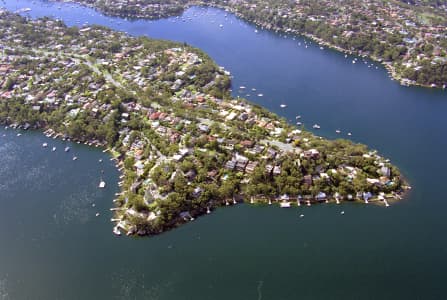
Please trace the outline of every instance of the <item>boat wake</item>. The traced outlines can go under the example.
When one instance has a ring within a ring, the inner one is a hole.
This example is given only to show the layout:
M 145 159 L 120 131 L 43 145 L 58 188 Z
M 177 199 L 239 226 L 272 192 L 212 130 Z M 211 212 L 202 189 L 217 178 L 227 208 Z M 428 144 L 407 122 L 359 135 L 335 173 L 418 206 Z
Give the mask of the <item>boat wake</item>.
M 0 300 L 8 300 L 10 299 L 9 294 L 7 290 L 7 279 L 0 279 Z
M 262 300 L 262 292 L 263 280 L 260 280 L 258 283 L 257 289 L 258 295 L 258 300 Z

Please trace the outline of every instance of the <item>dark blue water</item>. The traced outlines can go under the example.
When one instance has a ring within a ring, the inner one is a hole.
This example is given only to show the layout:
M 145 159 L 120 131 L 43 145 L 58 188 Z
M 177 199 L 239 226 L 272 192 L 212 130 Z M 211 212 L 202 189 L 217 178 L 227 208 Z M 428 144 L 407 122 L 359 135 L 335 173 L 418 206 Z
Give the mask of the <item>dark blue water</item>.
M 327 49 L 323 50 L 300 37 L 282 36 L 255 28 L 220 10 L 204 8 L 190 8 L 182 17 L 156 21 L 135 21 L 106 17 L 90 9 L 71 4 L 7 0 L 5 5 L 10 11 L 30 6 L 32 17 L 48 15 L 60 18 L 70 25 L 89 23 L 101 24 L 136 36 L 143 35 L 189 43 L 202 49 L 233 74 L 234 95 L 247 98 L 293 121 L 298 114 L 309 129 L 316 122 L 323 128 L 316 133 L 328 138 L 337 138 L 336 129 L 342 130 L 342 138 L 350 131 L 354 141 L 365 143 L 391 159 L 410 180 L 413 190 L 407 199 L 388 208 L 353 204 L 342 206 L 347 214 L 340 216 L 340 206 L 327 205 L 287 210 L 279 208 L 242 206 L 221 210 L 181 228 L 151 239 L 128 239 L 112 237 L 109 208 L 116 190 L 117 172 L 110 163 L 103 166 L 96 162 L 103 153 L 86 147 L 78 147 L 80 160 L 74 163 L 64 153 L 45 151 L 39 146 L 46 138 L 36 133 L 16 137 L 10 130 L 0 140 L 0 201 L 3 205 L 0 211 L 0 296 L 7 293 L 10 299 L 337 299 L 444 299 L 447 292 L 444 282 L 447 250 L 444 185 L 446 162 L 447 95 L 446 91 L 403 87 L 388 78 L 385 70 L 371 61 L 351 63 L 354 58 Z M 96 188 L 101 169 L 107 167 L 107 189 L 103 192 Z M 237 92 L 240 85 L 248 87 L 243 94 Z M 97 209 L 91 207 L 92 202 L 101 204 Z M 64 144 L 54 141 L 62 151 Z M 101 213 L 100 217 L 93 216 L 97 210 Z

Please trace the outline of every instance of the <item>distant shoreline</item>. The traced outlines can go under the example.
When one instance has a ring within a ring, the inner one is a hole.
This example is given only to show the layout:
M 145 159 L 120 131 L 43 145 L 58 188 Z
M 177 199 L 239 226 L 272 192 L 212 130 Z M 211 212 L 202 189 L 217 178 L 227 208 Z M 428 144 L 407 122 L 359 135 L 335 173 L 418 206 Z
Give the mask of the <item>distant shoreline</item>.
M 303 32 L 290 28 L 277 27 L 269 23 L 263 23 L 256 20 L 252 20 L 246 16 L 243 12 L 236 11 L 233 7 L 216 3 L 207 3 L 199 0 L 197 1 L 193 1 L 183 4 L 183 10 L 180 12 L 164 14 L 164 15 L 158 17 L 151 14 L 147 15 L 128 14 L 114 11 L 108 11 L 103 8 L 98 6 L 93 3 L 87 3 L 83 1 L 75 0 L 77 1 L 67 1 L 70 3 L 74 3 L 82 6 L 91 8 L 105 15 L 123 18 L 140 19 L 147 19 L 152 20 L 163 19 L 178 16 L 188 9 L 194 7 L 209 7 L 224 10 L 249 23 L 255 26 L 261 27 L 263 30 L 267 30 L 278 33 L 291 34 L 307 38 L 321 45 L 345 54 L 354 55 L 361 57 L 366 57 L 382 65 L 386 70 L 392 80 L 396 80 L 401 86 L 416 86 L 426 88 L 431 88 L 443 90 L 446 88 L 446 84 L 439 86 L 427 83 L 419 83 L 404 77 L 396 71 L 396 69 L 391 60 L 387 62 L 382 59 L 371 54 L 364 54 L 360 51 L 356 50 L 348 50 L 334 44 L 326 41 L 312 34 Z M 65 1 L 53 0 L 56 2 L 67 2 Z

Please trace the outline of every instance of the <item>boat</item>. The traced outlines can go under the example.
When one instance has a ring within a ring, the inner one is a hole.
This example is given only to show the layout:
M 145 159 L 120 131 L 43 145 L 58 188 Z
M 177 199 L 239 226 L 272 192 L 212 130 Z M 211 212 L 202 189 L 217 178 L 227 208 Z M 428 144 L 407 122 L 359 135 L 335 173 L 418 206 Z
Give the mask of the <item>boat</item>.
M 67 152 L 70 150 L 70 147 L 66 146 L 68 147 L 65 147 L 64 151 Z
M 105 181 L 101 180 L 98 187 L 101 188 L 105 188 L 106 184 Z
M 256 33 L 258 33 L 258 30 L 253 31 Z
M 349 131 L 347 135 L 350 136 L 353 134 L 350 132 Z
M 334 131 L 338 134 L 340 134 L 342 132 L 339 130 Z
M 73 161 L 77 160 L 77 157 L 75 155 L 72 159 Z
M 240 89 L 245 89 L 247 87 L 243 86 L 240 86 Z
M 102 159 L 99 159 L 100 164 L 102 161 Z
M 298 119 L 301 119 L 301 115 L 298 115 L 294 118 Z
M 118 236 L 122 235 L 121 234 L 121 233 L 118 227 L 116 225 L 113 229 L 113 233 Z
M 300 218 L 303 218 L 304 216 L 304 214 L 300 214 Z
M 287 107 L 287 105 L 285 104 L 281 104 L 280 107 L 283 108 Z
M 220 24 L 219 27 L 222 28 L 223 28 L 223 24 Z
M 289 202 L 281 202 L 280 205 L 280 207 L 284 208 L 288 208 L 291 207 L 291 203 Z
M 263 97 L 263 95 L 264 94 L 260 93 L 256 96 L 261 97 Z
M 343 215 L 346 213 L 343 211 L 341 211 L 340 214 Z
M 296 124 L 297 126 L 301 126 L 302 124 L 302 122 L 297 122 Z
M 47 143 L 43 143 L 42 146 L 43 147 L 45 148 L 49 146 L 48 145 Z
M 22 134 L 21 133 L 17 133 L 17 137 L 20 137 Z
M 56 151 L 56 147 L 53 147 L 52 150 L 53 152 Z
M 95 216 L 97 217 L 101 214 L 98 213 L 96 213 Z
M 319 129 L 322 127 L 320 125 L 316 124 L 315 123 L 312 127 L 315 129 Z

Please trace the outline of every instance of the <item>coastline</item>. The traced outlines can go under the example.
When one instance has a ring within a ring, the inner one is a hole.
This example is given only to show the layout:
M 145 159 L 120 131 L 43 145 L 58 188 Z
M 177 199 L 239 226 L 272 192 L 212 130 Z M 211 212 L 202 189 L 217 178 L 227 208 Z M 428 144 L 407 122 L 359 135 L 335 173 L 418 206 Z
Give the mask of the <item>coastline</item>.
M 48 123 L 40 121 L 22 124 L 24 129 L 32 127 L 42 130 L 48 137 L 59 138 L 98 147 L 110 152 L 117 168 L 121 171 L 120 192 L 116 195 L 113 222 L 119 222 L 114 228 L 114 234 L 121 235 L 120 228 L 130 235 L 154 235 L 173 228 L 211 211 L 216 207 L 244 202 L 256 195 L 275 195 L 273 201 L 302 196 L 306 203 L 331 201 L 332 194 L 339 200 L 360 198 L 371 199 L 373 193 L 396 191 L 398 196 L 405 181 L 400 178 L 400 172 L 382 156 L 363 145 L 346 140 L 329 141 L 316 136 L 310 132 L 302 130 L 269 111 L 242 99 L 225 98 L 221 99 L 202 90 L 203 86 L 197 83 L 198 92 L 176 88 L 165 101 L 164 107 L 152 101 L 142 106 L 142 99 L 136 98 L 130 100 L 113 125 L 117 135 L 111 142 L 107 142 L 94 131 L 89 136 L 83 133 L 83 125 L 76 131 L 70 131 L 70 122 L 74 120 L 62 113 L 61 122 Z M 172 63 L 184 58 L 192 66 L 208 63 L 214 72 L 211 81 L 228 76 L 209 59 L 203 56 L 204 62 L 196 54 L 170 44 L 159 55 L 169 55 Z M 103 105 L 98 99 L 93 98 L 82 103 L 87 113 L 92 109 Z M 90 66 L 89 56 L 85 56 L 86 74 L 99 72 Z M 126 125 L 131 121 L 137 124 L 144 124 L 146 128 Z M 169 110 L 173 104 L 181 102 L 176 111 Z M 65 101 L 53 108 L 63 110 Z M 131 37 L 121 37 L 129 42 L 137 43 Z M 141 52 L 138 44 L 133 49 L 137 55 Z M 100 34 L 109 33 L 106 29 L 97 29 Z M 12 118 L 18 116 L 6 108 Z M 111 77 L 102 84 L 116 81 Z M 50 127 L 55 126 L 64 132 L 58 132 Z M 220 86 L 223 96 L 227 88 Z M 165 149 L 171 144 L 177 144 L 171 149 Z M 193 78 L 202 74 L 195 71 Z M 23 73 L 22 69 L 16 69 L 16 73 Z M 11 124 L 15 129 L 22 125 Z M 117 107 L 123 103 L 118 98 Z M 21 105 L 24 110 L 32 107 Z M 172 70 L 180 76 L 184 73 Z M 166 85 L 173 90 L 171 82 Z M 24 123 L 28 119 L 17 119 Z M 18 88 L 24 83 L 17 82 Z M 51 30 L 51 22 L 46 29 Z M 51 89 L 56 88 L 49 82 Z
M 326 41 L 312 34 L 289 28 L 280 27 L 267 23 L 255 20 L 252 20 L 243 13 L 232 7 L 227 5 L 223 5 L 213 2 L 209 3 L 200 0 L 188 2 L 182 5 L 183 11 L 175 13 L 156 16 L 144 14 L 139 15 L 108 11 L 91 3 L 75 0 L 68 2 L 83 6 L 88 7 L 108 16 L 118 17 L 137 20 L 140 19 L 155 20 L 179 16 L 191 7 L 208 7 L 220 9 L 233 14 L 237 17 L 264 30 L 268 30 L 276 33 L 291 34 L 307 38 L 318 44 L 342 53 L 370 59 L 375 62 L 381 64 L 386 70 L 391 80 L 394 80 L 403 86 L 411 86 L 444 90 L 447 88 L 446 84 L 439 86 L 432 84 L 419 83 L 404 77 L 396 71 L 396 68 L 393 61 L 385 61 L 382 59 L 371 54 L 363 54 L 362 51 L 345 49 L 332 43 Z M 55 2 L 66 2 L 68 1 L 52 0 Z
M 397 73 L 392 61 L 386 62 L 379 58 L 373 55 L 362 54 L 361 52 L 349 50 L 328 42 L 312 34 L 298 31 L 291 28 L 286 28 L 276 27 L 271 24 L 257 21 L 251 20 L 243 14 L 228 6 L 205 3 L 190 5 L 200 7 L 200 6 L 216 8 L 224 10 L 233 14 L 237 17 L 249 23 L 259 27 L 263 30 L 268 30 L 276 33 L 291 34 L 307 38 L 315 42 L 321 46 L 324 46 L 344 54 L 353 55 L 365 58 L 368 58 L 377 63 L 381 64 L 386 70 L 392 80 L 396 80 L 401 86 L 413 86 L 445 90 L 446 86 L 445 85 L 440 87 L 427 84 L 421 84 L 403 77 Z M 77 3 L 81 5 L 83 3 Z
M 360 195 L 354 196 L 350 199 L 343 197 L 334 197 L 329 196 L 323 199 L 317 199 L 317 197 L 298 198 L 294 199 L 292 197 L 285 199 L 281 196 L 266 196 L 262 195 L 252 196 L 241 194 L 236 194 L 231 198 L 221 200 L 211 201 L 212 205 L 208 205 L 207 209 L 191 210 L 188 215 L 179 217 L 173 220 L 166 226 L 157 231 L 151 232 L 139 228 L 137 223 L 133 224 L 126 221 L 124 223 L 125 215 L 130 212 L 134 215 L 133 208 L 126 209 L 116 205 L 109 210 L 113 212 L 113 216 L 110 221 L 115 224 L 112 231 L 117 235 L 121 235 L 121 230 L 128 236 L 153 236 L 173 229 L 191 221 L 195 221 L 195 218 L 210 214 L 216 209 L 220 207 L 233 206 L 242 203 L 249 205 L 275 206 L 283 208 L 292 208 L 307 207 L 315 205 L 334 204 L 342 206 L 344 202 L 349 203 L 367 204 L 387 207 L 406 198 L 411 191 L 411 187 L 406 179 L 402 179 L 403 183 L 402 190 L 386 194 L 375 195 L 367 200 L 362 199 Z M 59 139 L 79 144 L 83 144 L 90 147 L 102 148 L 102 152 L 107 153 L 112 157 L 109 159 L 115 161 L 115 166 L 120 173 L 118 185 L 120 189 L 112 203 L 117 203 L 121 197 L 125 196 L 126 190 L 123 189 L 122 184 L 126 178 L 126 170 L 124 167 L 125 155 L 119 153 L 117 149 L 111 148 L 94 140 L 82 141 L 76 138 L 69 137 L 65 133 L 57 132 L 48 127 L 24 129 L 22 125 L 2 123 L 1 124 L 7 128 L 22 130 L 32 130 L 39 131 L 48 138 Z

